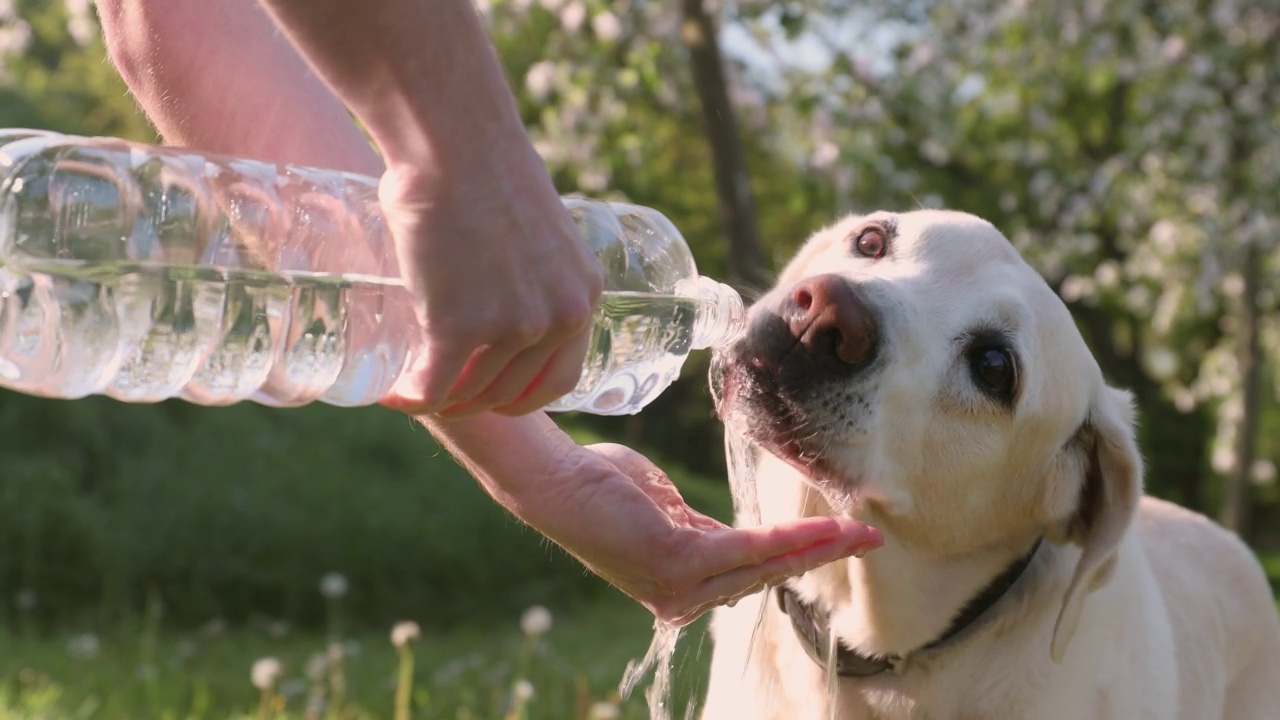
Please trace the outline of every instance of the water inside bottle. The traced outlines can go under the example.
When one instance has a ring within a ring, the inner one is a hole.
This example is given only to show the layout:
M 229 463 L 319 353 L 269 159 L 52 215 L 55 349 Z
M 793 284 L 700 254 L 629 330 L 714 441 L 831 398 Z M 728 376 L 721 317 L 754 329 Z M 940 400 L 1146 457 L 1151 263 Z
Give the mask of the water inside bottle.
M 296 406 L 319 400 L 341 405 L 372 404 L 385 395 L 407 363 L 417 332 L 380 328 L 385 308 L 398 306 L 398 328 L 411 319 L 406 290 L 399 280 L 376 277 L 295 272 L 286 274 L 157 264 L 103 263 L 84 264 L 52 261 L 0 269 L 0 383 L 27 393 L 70 399 L 100 393 L 128 402 L 155 402 L 177 396 L 202 405 L 223 405 L 248 400 L 274 406 Z M 581 383 L 574 392 L 552 404 L 549 410 L 586 410 L 602 414 L 636 413 L 676 379 L 691 348 L 698 306 L 694 298 L 639 292 L 608 292 L 601 298 Z
M 681 368 L 691 349 L 699 302 L 693 298 L 642 292 L 606 292 L 599 304 L 582 380 L 575 391 L 553 403 L 549 410 L 585 410 L 596 414 L 617 415 L 636 413 L 677 379 Z
M 150 265 L 102 264 L 86 269 L 63 264 L 56 267 L 27 267 L 28 273 L 0 267 L 0 382 L 22 392 L 70 399 L 100 392 L 128 402 L 153 402 L 177 396 L 205 405 L 229 404 L 247 399 L 270 405 L 298 405 L 323 398 L 346 376 L 380 378 L 379 387 L 362 387 L 358 381 L 345 390 L 361 397 L 336 397 L 345 404 L 373 403 L 382 395 L 403 366 L 409 342 L 406 338 L 399 351 L 348 353 L 348 311 L 356 298 L 404 290 L 398 281 L 368 277 L 295 273 L 285 276 L 264 272 Z M 370 356 L 389 365 L 379 374 L 359 365 Z

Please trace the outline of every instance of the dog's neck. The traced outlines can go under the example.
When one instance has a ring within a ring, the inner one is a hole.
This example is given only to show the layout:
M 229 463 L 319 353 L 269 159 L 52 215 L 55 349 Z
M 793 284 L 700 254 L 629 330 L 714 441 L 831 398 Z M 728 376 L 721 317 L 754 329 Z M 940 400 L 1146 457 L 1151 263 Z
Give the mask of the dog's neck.
M 787 582 L 798 598 L 825 616 L 830 628 L 846 646 L 868 656 L 906 655 L 941 638 L 964 608 L 990 584 L 1026 556 L 1042 533 L 1030 526 L 1023 535 L 1002 538 L 986 547 L 958 553 L 920 546 L 894 531 L 893 523 L 872 521 L 885 536 L 884 546 L 860 557 L 828 565 Z M 818 494 L 809 488 L 792 471 L 770 472 L 765 468 L 760 478 L 770 477 L 772 487 L 761 487 L 761 519 L 765 524 L 793 519 L 797 515 L 817 515 L 831 512 Z
M 904 656 L 946 637 L 968 606 L 1002 577 L 1015 582 L 1038 539 L 1032 534 L 1024 542 L 953 556 L 939 556 L 898 541 L 886 533 L 885 546 L 864 557 L 830 565 L 787 583 L 801 599 L 826 615 L 828 624 L 843 644 L 867 656 Z

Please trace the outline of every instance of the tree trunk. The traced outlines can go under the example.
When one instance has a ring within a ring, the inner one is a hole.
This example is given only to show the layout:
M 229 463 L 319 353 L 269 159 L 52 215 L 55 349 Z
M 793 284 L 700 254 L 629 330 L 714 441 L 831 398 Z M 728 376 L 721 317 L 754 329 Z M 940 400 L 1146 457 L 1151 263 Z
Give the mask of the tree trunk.
M 1259 339 L 1259 308 L 1258 304 L 1260 259 L 1256 242 L 1250 241 L 1246 247 L 1242 266 L 1243 280 L 1243 292 L 1237 353 L 1241 380 L 1240 385 L 1242 414 L 1237 433 L 1235 449 L 1235 468 L 1227 479 L 1226 490 L 1219 521 L 1247 541 L 1249 536 L 1252 505 L 1251 490 L 1252 468 L 1256 458 L 1256 438 L 1259 421 L 1259 389 L 1262 360 Z
M 745 154 L 729 97 L 723 62 L 718 44 L 715 21 L 706 5 L 707 0 L 682 0 L 683 14 L 681 38 L 690 55 L 693 77 L 702 112 L 704 129 L 711 151 L 720 212 L 727 242 L 730 280 L 735 286 L 759 289 L 767 286 L 769 277 L 762 252 Z

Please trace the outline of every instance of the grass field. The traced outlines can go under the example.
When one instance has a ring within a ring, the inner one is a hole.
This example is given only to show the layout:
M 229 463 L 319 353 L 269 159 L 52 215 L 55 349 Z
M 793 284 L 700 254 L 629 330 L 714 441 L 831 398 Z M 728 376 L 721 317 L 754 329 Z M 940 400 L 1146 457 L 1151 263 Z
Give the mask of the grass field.
M 170 631 L 155 613 L 142 615 L 112 623 L 61 624 L 53 634 L 20 625 L 0 629 L 0 720 L 171 720 L 271 718 L 281 720 L 399 720 L 393 702 L 404 666 L 389 636 L 391 628 L 360 632 L 331 644 L 323 634 L 294 632 L 283 624 L 264 621 L 230 629 L 215 623 L 187 632 Z M 548 632 L 535 639 L 523 633 L 519 616 L 440 629 L 427 627 L 412 648 L 413 667 L 408 697 L 417 720 L 598 720 L 647 717 L 641 690 L 625 702 L 615 692 L 628 662 L 643 657 L 651 635 L 649 615 L 616 593 L 599 600 L 570 607 L 550 607 L 554 619 Z M 675 656 L 672 699 L 673 717 L 681 718 L 688 699 L 701 694 L 709 652 L 703 621 L 687 631 Z M 726 519 L 731 511 L 723 486 L 695 476 L 672 473 L 689 501 L 704 512 Z M 280 670 L 265 693 L 250 679 L 256 662 L 261 670 L 278 661 Z M 1262 556 L 1274 589 L 1280 597 L 1280 551 Z
M 0 636 L 0 720 L 105 719 L 115 720 L 221 718 L 392 718 L 399 659 L 387 633 L 361 633 L 343 643 L 340 663 L 321 662 L 329 644 L 322 636 L 296 634 L 272 625 L 232 630 L 211 626 L 187 635 L 148 631 L 145 622 L 101 635 L 74 633 L 33 638 L 14 631 Z M 428 631 L 413 646 L 414 664 L 412 698 L 414 718 L 562 720 L 647 717 L 641 689 L 626 703 L 615 692 L 628 662 L 644 655 L 650 636 L 649 617 L 643 610 L 618 597 L 556 615 L 549 631 L 535 642 L 521 633 L 520 617 L 503 624 Z M 673 704 L 678 718 L 690 694 L 698 691 L 705 676 L 708 648 L 700 646 L 704 622 L 686 631 L 675 660 Z M 250 680 L 254 662 L 267 658 L 278 660 L 282 670 L 266 700 Z
M 285 626 L 267 624 L 231 630 L 213 625 L 185 635 L 158 631 L 143 619 L 100 635 L 71 632 L 56 636 L 31 636 L 17 628 L 0 635 L 0 720 L 137 720 L 145 717 L 166 720 L 277 718 L 352 719 L 392 718 L 399 659 L 387 633 L 360 633 L 343 643 L 340 663 L 320 662 L 330 644 L 321 635 L 293 633 Z M 427 631 L 413 647 L 414 667 L 411 698 L 414 718 L 437 720 L 576 720 L 647 717 L 640 691 L 624 703 L 615 691 L 628 662 L 644 655 L 650 637 L 649 618 L 643 610 L 618 596 L 588 606 L 554 614 L 550 630 L 536 641 L 523 634 L 519 617 L 503 623 Z M 673 716 L 680 717 L 688 700 L 702 692 L 709 652 L 703 621 L 688 630 L 682 639 L 674 663 Z M 254 663 L 267 657 L 278 660 L 282 670 L 266 700 L 250 680 Z M 1280 552 L 1262 557 L 1274 587 L 1280 595 Z M 335 690 L 342 696 L 334 707 Z

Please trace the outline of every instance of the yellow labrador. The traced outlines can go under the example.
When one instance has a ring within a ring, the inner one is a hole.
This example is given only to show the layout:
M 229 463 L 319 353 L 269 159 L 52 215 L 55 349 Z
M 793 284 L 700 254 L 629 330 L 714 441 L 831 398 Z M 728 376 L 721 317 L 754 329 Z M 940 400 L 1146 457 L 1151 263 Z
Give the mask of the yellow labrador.
M 835 563 L 714 614 L 712 671 L 704 720 L 908 719 L 949 720 L 1259 720 L 1280 718 L 1280 619 L 1260 565 L 1238 538 L 1190 511 L 1144 496 L 1129 394 L 1109 388 L 1062 302 L 990 222 L 957 212 L 918 211 L 850 217 L 818 233 L 799 251 L 775 288 L 751 308 L 749 334 L 725 355 L 721 416 L 761 449 L 755 487 L 763 522 L 834 512 L 848 512 L 884 531 L 885 545 L 864 558 Z

